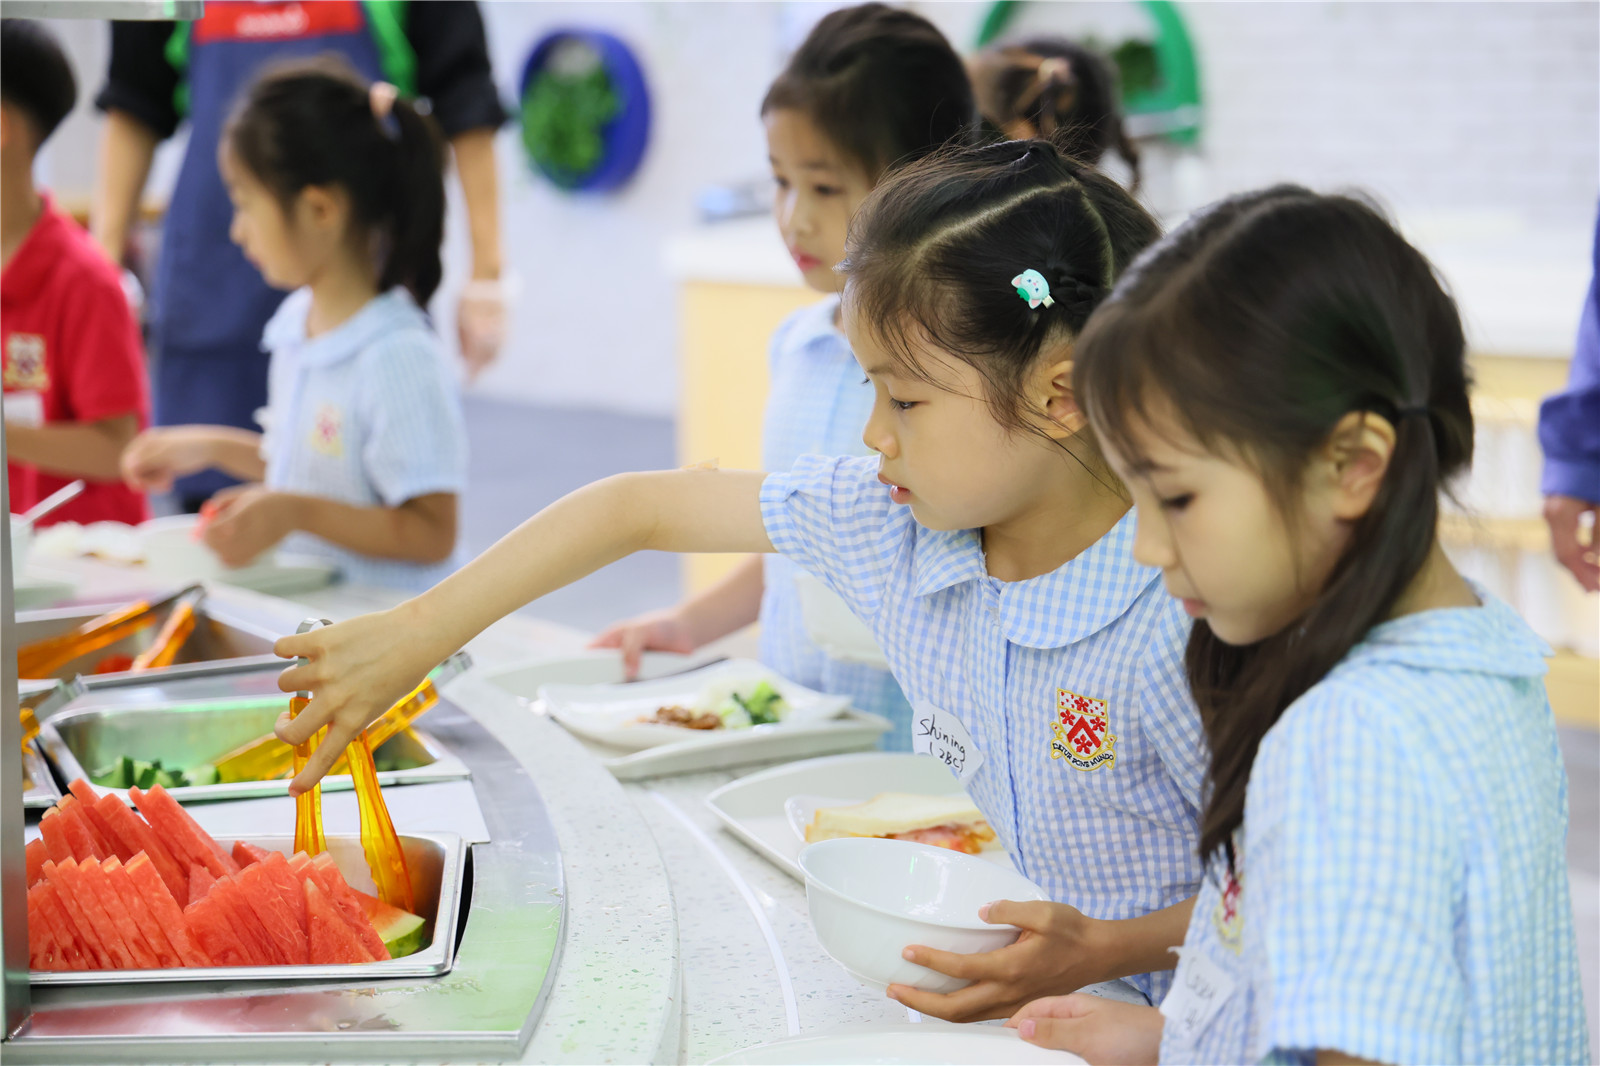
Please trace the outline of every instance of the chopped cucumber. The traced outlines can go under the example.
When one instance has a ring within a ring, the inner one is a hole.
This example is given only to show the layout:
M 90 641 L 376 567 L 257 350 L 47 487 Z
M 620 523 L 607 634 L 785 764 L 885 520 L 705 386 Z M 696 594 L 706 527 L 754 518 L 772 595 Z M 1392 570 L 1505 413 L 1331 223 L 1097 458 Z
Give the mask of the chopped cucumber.
M 189 786 L 202 786 L 220 783 L 220 775 L 215 766 L 209 763 L 202 763 L 190 768 L 184 775 Z

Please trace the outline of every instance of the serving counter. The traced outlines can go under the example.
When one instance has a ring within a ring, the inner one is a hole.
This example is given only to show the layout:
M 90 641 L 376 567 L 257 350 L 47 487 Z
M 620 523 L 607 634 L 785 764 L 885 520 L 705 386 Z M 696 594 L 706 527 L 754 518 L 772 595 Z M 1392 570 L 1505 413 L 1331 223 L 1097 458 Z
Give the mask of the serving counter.
M 855 982 L 822 952 L 807 919 L 803 886 L 722 830 L 703 800 L 712 790 L 757 767 L 620 783 L 604 770 L 591 750 L 493 679 L 514 666 L 580 652 L 584 634 L 524 616 L 503 619 L 467 646 L 475 667 L 444 686 L 444 700 L 420 724 L 470 768 L 476 813 L 437 808 L 410 817 L 396 800 L 407 791 L 448 785 L 407 786 L 391 799 L 398 831 L 460 828 L 489 840 L 474 845 L 470 909 L 454 970 L 440 978 L 279 990 L 245 985 L 33 989 L 33 1022 L 3 1047 L 7 1062 L 320 1061 L 702 1062 L 750 1045 L 853 1022 L 904 1023 L 907 1011 Z M 381 590 L 337 586 L 285 601 L 223 586 L 212 594 L 232 606 L 294 619 L 312 614 L 337 619 L 389 606 L 400 597 Z M 141 572 L 85 560 L 50 564 L 102 601 L 149 590 Z M 292 825 L 292 805 L 286 799 L 194 805 L 191 813 L 220 836 L 241 828 L 241 808 L 258 807 L 276 834 Z M 354 819 L 347 793 L 328 796 L 329 832 L 354 832 Z

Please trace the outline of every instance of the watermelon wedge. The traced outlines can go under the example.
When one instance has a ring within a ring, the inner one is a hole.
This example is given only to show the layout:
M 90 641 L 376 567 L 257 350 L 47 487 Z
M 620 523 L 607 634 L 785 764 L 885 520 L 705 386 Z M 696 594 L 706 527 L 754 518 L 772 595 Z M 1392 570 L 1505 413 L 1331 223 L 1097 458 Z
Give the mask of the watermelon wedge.
M 47 880 L 43 880 L 36 887 L 40 889 L 43 914 L 51 921 L 55 929 L 57 942 L 67 947 L 68 956 L 72 969 L 95 969 L 101 968 L 86 939 L 62 903 L 55 886 Z
M 92 859 L 98 860 L 106 857 L 111 853 L 99 847 L 92 830 L 82 812 L 82 804 L 69 794 L 58 801 L 57 806 L 61 816 L 61 823 L 75 857 L 80 863 Z
M 66 969 L 65 949 L 58 944 L 54 926 L 43 914 L 42 885 L 29 890 L 27 896 L 27 922 L 29 946 L 29 967 L 36 970 Z
M 187 888 L 187 899 L 191 903 L 203 898 L 207 895 L 218 880 L 207 869 L 198 865 L 190 865 Z
M 142 851 L 148 856 L 156 871 L 180 907 L 188 901 L 188 880 L 187 865 L 180 864 L 160 840 L 150 825 L 115 796 L 108 794 L 97 801 L 96 808 L 120 842 L 119 848 L 130 848 L 135 856 Z M 132 859 L 124 859 L 125 865 Z
M 358 895 L 348 885 L 330 854 L 323 852 L 311 859 L 310 868 L 321 875 L 319 885 L 356 934 L 368 952 L 376 959 L 382 960 L 390 957 L 381 939 L 367 919 Z
M 240 940 L 246 947 L 257 965 L 274 965 L 286 963 L 287 958 L 278 948 L 233 878 L 229 876 L 218 880 L 210 895 L 218 898 L 225 913 L 231 914 Z
M 236 935 L 232 914 L 222 906 L 220 897 L 208 896 L 186 907 L 184 914 L 185 922 L 195 941 L 215 966 L 244 966 L 257 964 L 255 958 Z
M 148 855 L 141 853 L 126 865 L 125 872 L 149 907 L 150 911 L 185 966 L 211 966 L 212 960 L 193 938 L 183 912 L 165 885 Z
M 73 795 L 79 800 L 83 813 L 97 834 L 103 849 L 107 855 L 114 855 L 125 864 L 139 849 L 130 846 L 113 830 L 98 806 L 101 797 L 96 794 L 89 783 L 80 778 L 75 780 L 70 787 Z
M 98 949 L 105 957 L 104 969 L 135 969 L 133 956 L 121 939 L 116 926 L 106 912 L 98 896 L 85 881 L 75 861 L 46 865 L 46 878 L 56 883 L 58 894 L 69 907 L 76 906 L 83 919 L 79 924 L 93 939 Z
M 305 965 L 308 961 L 308 936 L 300 927 L 297 914 L 280 894 L 261 864 L 255 863 L 233 878 L 247 902 L 280 953 L 290 965 Z
M 50 807 L 43 815 L 39 824 L 40 835 L 46 847 L 50 859 L 57 864 L 74 859 L 73 849 L 66 833 L 63 817 L 56 808 Z
M 43 878 L 43 865 L 50 857 L 45 842 L 41 839 L 36 838 L 27 842 L 25 849 L 26 873 L 26 882 L 30 888 Z
M 234 842 L 232 850 L 232 857 L 241 870 L 251 865 L 265 860 L 269 853 L 264 849 L 242 840 Z
M 139 930 L 133 917 L 128 912 L 105 871 L 96 859 L 79 864 L 80 882 L 93 894 L 115 930 L 117 937 L 128 952 L 133 962 L 133 967 L 139 969 L 153 969 L 158 967 L 157 957 Z
M 279 894 L 288 904 L 302 933 L 309 934 L 308 923 L 301 877 L 295 874 L 286 858 L 279 852 L 270 852 L 260 865 L 265 875 L 271 879 Z
M 356 890 L 352 890 L 359 899 L 366 917 L 383 942 L 391 958 L 400 958 L 414 953 L 422 949 L 428 941 L 424 938 L 426 923 L 420 916 L 388 904 L 378 898 Z
M 184 857 L 189 863 L 203 865 L 216 877 L 238 872 L 238 865 L 169 794 L 163 786 L 156 784 L 148 792 L 135 787 L 130 789 L 130 795 L 139 809 L 174 855 Z
M 184 966 L 183 962 L 156 920 L 143 896 L 139 893 L 119 859 L 111 858 L 104 862 L 100 868 L 120 901 L 125 913 L 131 918 L 140 935 L 153 954 L 156 968 L 174 968 Z
M 373 957 L 314 880 L 308 878 L 303 884 L 306 898 L 309 927 L 309 953 L 312 964 L 319 965 L 356 963 L 373 961 Z

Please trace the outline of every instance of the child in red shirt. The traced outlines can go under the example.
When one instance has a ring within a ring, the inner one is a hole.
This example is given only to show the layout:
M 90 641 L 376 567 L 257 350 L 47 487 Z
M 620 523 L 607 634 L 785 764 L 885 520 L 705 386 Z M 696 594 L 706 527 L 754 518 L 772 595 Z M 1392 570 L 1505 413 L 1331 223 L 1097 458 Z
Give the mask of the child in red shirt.
M 80 227 L 33 185 L 32 168 L 37 151 L 75 104 L 76 88 L 70 65 L 56 40 L 38 23 L 6 18 L 0 25 L 0 381 L 3 385 L 10 509 L 19 513 L 73 479 L 86 480 L 84 493 L 44 521 L 141 521 L 149 515 L 145 498 L 123 485 L 119 468 L 120 452 L 148 422 L 149 400 L 141 340 L 117 271 Z

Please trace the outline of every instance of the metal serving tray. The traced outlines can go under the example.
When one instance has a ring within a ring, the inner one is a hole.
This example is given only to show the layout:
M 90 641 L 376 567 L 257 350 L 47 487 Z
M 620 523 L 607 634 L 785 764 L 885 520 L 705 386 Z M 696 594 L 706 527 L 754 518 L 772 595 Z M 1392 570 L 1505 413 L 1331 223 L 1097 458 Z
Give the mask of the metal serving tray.
M 399 837 L 407 860 L 419 916 L 426 921 L 427 946 L 404 958 L 369 963 L 301 966 L 207 967 L 142 970 L 31 971 L 30 980 L 35 986 L 142 984 L 161 982 L 252 982 L 371 981 L 394 977 L 438 976 L 453 967 L 465 866 L 465 851 L 460 836 L 443 833 L 419 833 Z M 369 894 L 375 891 L 358 837 L 328 837 L 328 851 L 351 886 Z M 286 836 L 249 837 L 249 843 L 289 855 L 293 850 L 293 838 Z M 229 849 L 233 840 L 218 841 Z
M 290 664 L 271 653 L 276 639 L 293 631 L 294 620 L 241 609 L 210 595 L 199 605 L 195 628 L 173 665 L 135 674 L 123 671 L 95 675 L 95 667 L 110 655 L 136 656 L 150 645 L 159 629 L 161 619 L 113 644 L 84 655 L 53 672 L 52 677 L 65 680 L 79 674 L 102 682 L 136 677 L 150 682 L 245 669 L 283 668 Z M 16 619 L 16 639 L 19 646 L 64 633 L 127 603 L 123 601 L 19 612 Z
M 66 709 L 41 722 L 40 743 L 65 780 L 70 782 L 125 755 L 181 769 L 214 760 L 245 743 L 271 732 L 280 713 L 287 708 L 287 697 L 279 694 L 226 698 L 98 705 Z M 381 771 L 377 780 L 387 786 L 465 779 L 471 775 L 465 764 L 429 735 L 418 730 L 413 737 L 403 733 L 386 742 L 373 754 L 380 759 L 390 755 L 414 764 L 411 768 Z M 167 790 L 181 803 L 285 795 L 287 779 L 178 787 Z M 352 777 L 347 774 L 323 778 L 323 792 L 352 790 Z M 114 793 L 129 802 L 128 790 L 95 786 L 97 791 Z
M 45 759 L 35 747 L 36 741 L 22 746 L 22 762 L 24 773 L 30 786 L 23 794 L 23 805 L 25 809 L 36 809 L 52 806 L 62 795 Z

